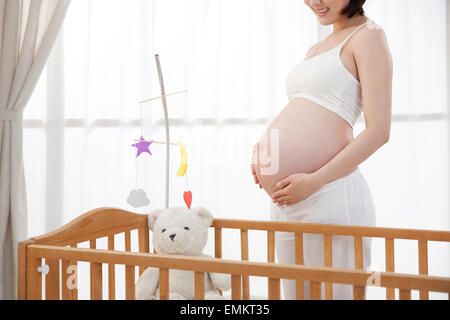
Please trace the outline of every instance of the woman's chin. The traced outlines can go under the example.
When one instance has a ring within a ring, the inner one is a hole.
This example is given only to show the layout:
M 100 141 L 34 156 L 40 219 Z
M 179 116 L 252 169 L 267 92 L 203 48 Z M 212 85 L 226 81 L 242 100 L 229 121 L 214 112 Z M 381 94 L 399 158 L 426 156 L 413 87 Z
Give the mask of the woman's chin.
M 322 17 L 317 15 L 316 16 L 318 20 L 321 25 L 326 26 L 334 24 L 337 20 L 337 18 L 335 17 L 333 17 L 328 14 L 328 15 Z
M 332 25 L 334 22 L 328 19 L 322 19 L 319 17 L 318 19 L 320 24 L 323 26 L 325 26 Z

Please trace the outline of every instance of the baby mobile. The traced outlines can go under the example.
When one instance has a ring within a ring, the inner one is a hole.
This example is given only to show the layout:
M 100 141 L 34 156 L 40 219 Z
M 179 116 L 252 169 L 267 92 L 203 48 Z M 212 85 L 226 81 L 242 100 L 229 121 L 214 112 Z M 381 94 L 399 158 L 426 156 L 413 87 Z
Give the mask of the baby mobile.
M 150 201 L 143 189 L 139 189 L 137 183 L 137 159 L 142 153 L 148 153 L 151 157 L 152 154 L 149 148 L 152 143 L 165 144 L 166 146 L 165 188 L 165 208 L 169 208 L 169 180 L 170 146 L 173 145 L 178 146 L 180 150 L 181 163 L 177 173 L 176 171 L 177 176 L 181 177 L 185 176 L 186 180 L 186 185 L 185 190 L 183 193 L 183 198 L 188 208 L 191 209 L 192 197 L 192 193 L 189 189 L 187 175 L 187 156 L 186 145 L 179 141 L 175 143 L 170 142 L 169 133 L 169 126 L 166 96 L 187 92 L 187 90 L 165 94 L 164 82 L 163 80 L 160 62 L 158 53 L 155 56 L 161 90 L 161 96 L 156 97 L 149 99 L 140 102 L 140 106 L 146 102 L 157 99 L 161 99 L 164 111 L 165 129 L 166 142 L 151 140 L 146 140 L 141 132 L 140 138 L 134 140 L 138 142 L 130 145 L 135 148 L 136 154 L 135 160 L 136 170 L 136 189 L 130 191 L 127 202 L 135 208 L 149 205 Z

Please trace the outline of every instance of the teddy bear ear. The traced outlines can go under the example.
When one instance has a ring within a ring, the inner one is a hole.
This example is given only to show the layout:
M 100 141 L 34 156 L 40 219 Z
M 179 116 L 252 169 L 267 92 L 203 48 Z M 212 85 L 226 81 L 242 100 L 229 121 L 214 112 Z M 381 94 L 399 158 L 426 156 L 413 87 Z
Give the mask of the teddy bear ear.
M 150 211 L 150 212 L 148 216 L 148 225 L 150 230 L 153 231 L 154 225 L 156 221 L 160 215 L 164 210 L 162 209 L 157 209 Z
M 211 225 L 214 219 L 212 214 L 209 210 L 204 207 L 196 207 L 198 208 L 193 208 L 193 213 L 200 217 L 205 224 L 209 226 Z

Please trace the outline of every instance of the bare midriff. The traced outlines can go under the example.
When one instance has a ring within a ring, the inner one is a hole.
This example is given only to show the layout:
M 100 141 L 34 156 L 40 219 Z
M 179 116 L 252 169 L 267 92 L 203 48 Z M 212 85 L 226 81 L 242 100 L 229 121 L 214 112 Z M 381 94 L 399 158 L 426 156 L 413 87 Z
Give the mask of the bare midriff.
M 311 173 L 322 167 L 346 146 L 353 138 L 353 129 L 345 120 L 335 113 L 305 98 L 293 98 L 276 117 L 268 127 L 258 142 L 253 155 L 256 174 L 261 185 L 270 197 L 278 189 L 275 184 L 293 173 Z M 352 172 L 358 168 L 355 167 Z

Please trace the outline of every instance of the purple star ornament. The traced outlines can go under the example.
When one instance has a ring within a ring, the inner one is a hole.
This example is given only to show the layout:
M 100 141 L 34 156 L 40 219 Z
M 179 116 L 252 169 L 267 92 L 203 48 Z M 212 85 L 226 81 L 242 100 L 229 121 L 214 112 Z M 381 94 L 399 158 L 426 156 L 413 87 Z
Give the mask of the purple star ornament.
M 141 134 L 140 141 L 139 142 L 132 145 L 133 146 L 137 148 L 137 153 L 136 158 L 143 152 L 148 152 L 151 156 L 152 154 L 149 149 L 150 144 L 152 143 L 151 141 L 149 142 L 145 141 L 144 137 Z

